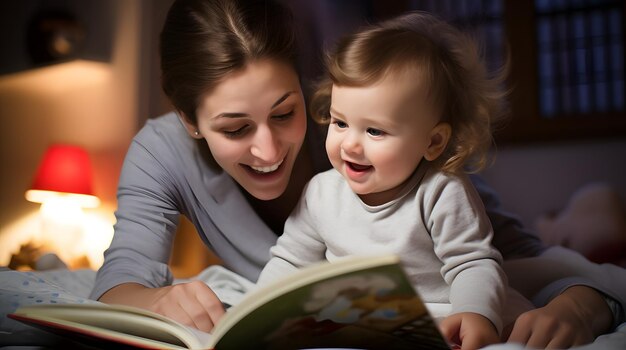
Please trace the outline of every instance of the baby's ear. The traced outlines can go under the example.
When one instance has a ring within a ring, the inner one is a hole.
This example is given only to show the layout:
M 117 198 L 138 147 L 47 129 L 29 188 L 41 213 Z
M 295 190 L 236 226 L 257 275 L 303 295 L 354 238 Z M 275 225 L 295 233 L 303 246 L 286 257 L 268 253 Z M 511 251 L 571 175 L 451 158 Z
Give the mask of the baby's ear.
M 449 123 L 441 122 L 434 127 L 431 132 L 430 137 L 430 142 L 429 146 L 426 151 L 424 158 L 429 161 L 433 161 L 439 157 L 444 151 L 451 136 L 451 127 Z
M 200 134 L 198 129 L 196 125 L 195 125 L 186 117 L 184 113 L 180 112 L 178 112 L 179 119 L 180 119 L 187 132 L 192 138 L 199 139 L 203 138 L 204 137 Z

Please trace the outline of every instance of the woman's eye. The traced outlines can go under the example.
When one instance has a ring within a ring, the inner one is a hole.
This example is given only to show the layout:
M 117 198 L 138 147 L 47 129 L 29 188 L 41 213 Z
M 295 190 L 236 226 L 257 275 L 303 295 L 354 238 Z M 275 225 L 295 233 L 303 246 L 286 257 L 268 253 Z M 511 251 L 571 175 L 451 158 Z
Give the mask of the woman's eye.
M 272 116 L 272 119 L 279 120 L 279 121 L 286 120 L 290 118 L 294 115 L 294 111 L 293 110 L 289 112 L 284 114 L 276 115 Z
M 369 135 L 377 137 L 378 136 L 383 136 L 385 134 L 384 131 L 377 129 L 372 128 L 368 128 L 367 131 L 367 132 Z
M 230 138 L 234 138 L 240 136 L 245 132 L 248 127 L 248 125 L 246 125 L 234 130 L 223 130 L 222 133 L 228 137 Z

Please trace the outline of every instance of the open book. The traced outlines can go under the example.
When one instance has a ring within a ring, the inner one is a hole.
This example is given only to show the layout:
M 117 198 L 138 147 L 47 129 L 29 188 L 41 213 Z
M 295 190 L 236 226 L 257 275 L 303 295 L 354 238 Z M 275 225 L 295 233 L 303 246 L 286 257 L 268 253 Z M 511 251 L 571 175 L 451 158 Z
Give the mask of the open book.
M 230 308 L 210 334 L 185 326 L 158 314 L 132 307 L 102 304 L 56 304 L 27 306 L 19 308 L 8 316 L 16 320 L 81 341 L 100 346 L 117 344 L 141 348 L 213 349 L 238 349 L 254 347 L 260 349 L 285 349 L 335 347 L 378 349 L 449 349 L 424 304 L 409 282 L 397 257 L 393 255 L 352 257 L 331 263 L 323 263 L 302 269 L 293 274 L 251 292 L 238 304 Z

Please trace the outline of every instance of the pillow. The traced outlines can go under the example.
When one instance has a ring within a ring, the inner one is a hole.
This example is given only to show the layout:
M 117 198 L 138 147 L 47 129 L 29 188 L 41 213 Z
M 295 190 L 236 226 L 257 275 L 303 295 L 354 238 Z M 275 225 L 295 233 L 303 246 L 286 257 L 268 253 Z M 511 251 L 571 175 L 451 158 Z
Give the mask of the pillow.
M 579 252 L 595 263 L 612 263 L 622 266 L 626 266 L 626 207 L 616 190 L 606 183 L 591 183 L 579 189 L 573 194 L 564 208 L 555 214 L 546 214 L 538 218 L 535 223 L 539 237 L 547 244 L 564 246 Z

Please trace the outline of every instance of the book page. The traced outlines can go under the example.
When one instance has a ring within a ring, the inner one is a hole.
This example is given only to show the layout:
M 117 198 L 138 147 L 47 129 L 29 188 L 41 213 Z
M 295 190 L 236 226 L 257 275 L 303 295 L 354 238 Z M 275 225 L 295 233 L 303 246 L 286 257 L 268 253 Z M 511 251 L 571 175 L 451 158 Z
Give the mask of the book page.
M 17 309 L 16 314 L 23 317 L 40 319 L 50 323 L 59 322 L 67 326 L 76 327 L 88 327 L 90 332 L 96 333 L 100 330 L 107 330 L 106 335 L 122 338 L 126 335 L 133 337 L 144 338 L 182 347 L 198 348 L 205 347 L 210 341 L 211 335 L 188 327 L 155 313 L 140 309 L 117 305 L 56 304 L 58 305 L 37 305 Z
M 255 291 L 240 304 L 231 309 L 233 314 L 227 316 L 230 327 L 226 333 L 223 328 L 215 331 L 215 336 L 220 338 L 216 346 L 227 348 L 244 348 L 251 344 L 270 349 L 286 349 L 320 347 L 344 347 L 378 349 L 449 349 L 424 305 L 408 280 L 397 259 L 387 257 L 379 259 L 370 257 L 365 259 L 353 259 L 343 262 L 326 263 L 309 269 L 303 269 L 288 277 Z M 218 323 L 218 328 L 226 326 Z

